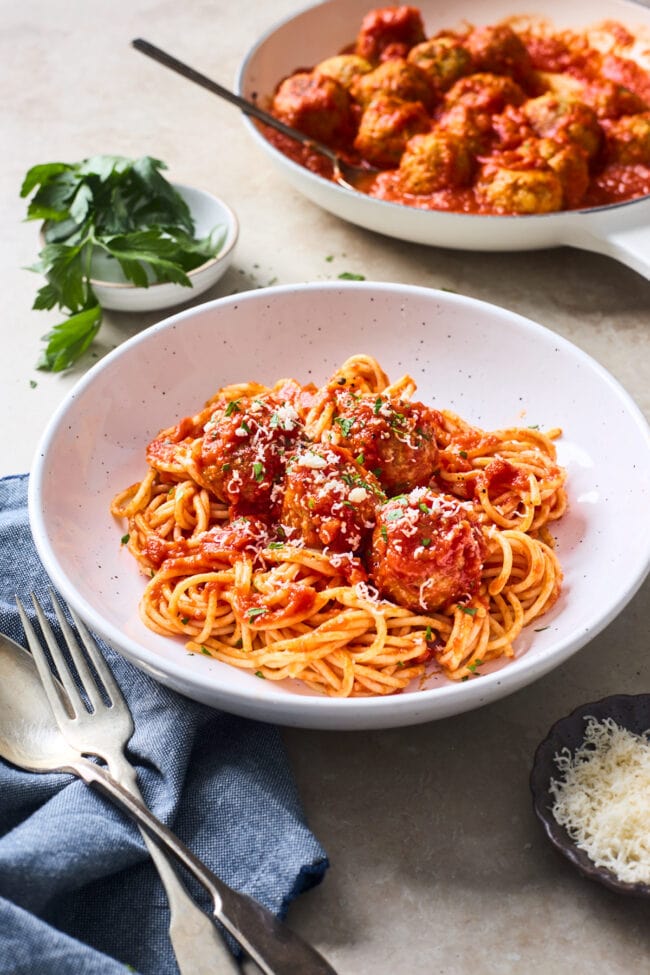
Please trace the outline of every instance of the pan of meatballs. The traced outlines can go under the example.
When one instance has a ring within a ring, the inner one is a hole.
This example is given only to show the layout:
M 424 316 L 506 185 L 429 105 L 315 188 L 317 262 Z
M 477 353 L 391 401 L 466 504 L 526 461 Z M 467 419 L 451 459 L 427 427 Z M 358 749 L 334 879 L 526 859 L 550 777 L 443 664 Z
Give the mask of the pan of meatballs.
M 452 10 L 438 0 L 425 0 L 419 5 L 372 6 L 367 0 L 329 0 L 303 10 L 271 30 L 248 53 L 237 76 L 240 93 L 366 171 L 354 190 L 335 182 L 330 162 L 315 150 L 246 118 L 246 126 L 279 170 L 309 199 L 343 219 L 394 238 L 435 246 L 484 251 L 526 250 L 567 245 L 607 254 L 650 278 L 650 8 L 628 0 L 565 3 L 560 0 L 536 0 L 534 12 L 507 0 L 486 4 L 480 0 L 467 0 Z

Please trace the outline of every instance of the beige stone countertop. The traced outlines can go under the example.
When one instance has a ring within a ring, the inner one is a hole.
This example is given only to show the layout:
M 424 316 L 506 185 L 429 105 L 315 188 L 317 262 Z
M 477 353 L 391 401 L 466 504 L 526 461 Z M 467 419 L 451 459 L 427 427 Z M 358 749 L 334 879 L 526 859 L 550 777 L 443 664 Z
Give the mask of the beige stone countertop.
M 224 2 L 220 0 L 116 0 L 26 0 L 3 4 L 0 49 L 3 131 L 1 267 L 2 297 L 0 376 L 3 475 L 28 471 L 36 442 L 49 416 L 76 379 L 100 355 L 165 314 L 108 314 L 91 355 L 66 375 L 35 371 L 41 336 L 56 320 L 56 314 L 31 310 L 39 278 L 23 269 L 35 261 L 39 247 L 36 224 L 24 222 L 25 204 L 18 195 L 24 173 L 36 162 L 73 161 L 95 154 L 151 155 L 167 161 L 170 179 L 215 191 L 237 211 L 242 231 L 232 267 L 205 299 L 269 285 L 333 280 L 346 271 L 366 278 L 450 289 L 520 312 L 564 336 L 608 368 L 650 417 L 650 282 L 614 260 L 569 248 L 509 254 L 460 252 L 399 242 L 349 225 L 301 197 L 272 169 L 243 126 L 237 110 L 162 68 L 156 69 L 128 45 L 132 37 L 143 36 L 232 87 L 238 65 L 254 39 L 300 6 L 292 0 Z M 647 903 L 614 894 L 582 878 L 550 848 L 532 812 L 528 780 L 534 750 L 552 723 L 579 704 L 616 692 L 650 690 L 650 587 L 647 581 L 619 617 L 581 651 L 545 678 L 497 703 L 454 718 L 403 729 L 367 732 L 286 731 L 284 735 L 310 825 L 329 853 L 332 865 L 321 886 L 297 900 L 288 921 L 323 951 L 340 975 L 572 975 L 650 971 L 650 931 Z

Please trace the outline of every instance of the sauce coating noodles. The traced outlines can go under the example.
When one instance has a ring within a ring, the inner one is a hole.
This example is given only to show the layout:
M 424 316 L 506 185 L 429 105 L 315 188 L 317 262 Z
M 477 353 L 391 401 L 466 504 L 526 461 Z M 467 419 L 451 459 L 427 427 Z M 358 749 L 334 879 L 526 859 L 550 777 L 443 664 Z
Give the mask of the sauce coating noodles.
M 190 652 L 203 653 L 268 680 L 298 679 L 313 691 L 341 697 L 393 694 L 436 671 L 456 681 L 476 677 L 482 664 L 499 657 L 512 657 L 521 629 L 540 617 L 559 597 L 562 575 L 548 526 L 566 510 L 565 473 L 557 463 L 554 440 L 561 432 L 519 427 L 485 432 L 450 412 L 414 401 L 415 383 L 408 375 L 392 384 L 375 358 L 359 354 L 348 359 L 321 388 L 284 379 L 271 387 L 251 382 L 221 388 L 200 412 L 161 432 L 146 448 L 149 469 L 141 481 L 116 494 L 110 510 L 129 525 L 123 540 L 148 578 L 139 609 L 143 620 L 156 633 L 183 637 Z

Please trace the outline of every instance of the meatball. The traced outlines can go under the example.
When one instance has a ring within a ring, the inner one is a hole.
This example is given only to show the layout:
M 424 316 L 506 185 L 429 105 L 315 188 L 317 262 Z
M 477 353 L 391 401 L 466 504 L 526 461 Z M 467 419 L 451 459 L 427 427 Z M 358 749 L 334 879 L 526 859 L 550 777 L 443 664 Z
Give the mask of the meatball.
M 608 124 L 606 131 L 606 156 L 608 161 L 629 165 L 640 164 L 650 165 L 650 112 L 622 117 Z
M 468 150 L 475 155 L 479 155 L 488 151 L 494 135 L 492 123 L 492 117 L 489 113 L 470 108 L 461 103 L 454 106 L 442 114 L 438 121 L 437 130 L 448 132 L 464 143 Z
M 352 95 L 362 106 L 366 106 L 377 94 L 391 95 L 406 101 L 419 101 L 426 107 L 431 107 L 434 97 L 433 89 L 425 73 L 419 68 L 404 59 L 395 59 L 384 63 L 370 72 L 359 76 L 352 85 Z
M 404 5 L 378 8 L 369 11 L 364 17 L 356 40 L 355 53 L 368 60 L 376 62 L 393 57 L 404 57 L 412 47 L 425 39 L 425 30 L 419 8 Z
M 269 514 L 275 511 L 281 499 L 280 483 L 285 471 L 287 450 L 293 447 L 302 430 L 302 425 L 294 408 L 288 403 L 268 395 L 250 399 L 233 400 L 225 406 L 220 405 L 205 425 L 203 438 L 198 442 L 196 461 L 199 479 L 217 498 L 230 504 L 235 514 Z
M 590 176 L 587 156 L 581 148 L 574 144 L 563 145 L 547 139 L 543 139 L 538 141 L 537 150 L 538 154 L 545 160 L 548 166 L 559 178 L 562 186 L 564 207 L 570 209 L 578 207 L 581 203 L 588 189 Z
M 385 497 L 377 479 L 357 462 L 349 451 L 333 445 L 310 444 L 300 446 L 292 453 L 288 462 L 280 520 L 287 535 L 293 539 L 296 530 L 307 546 L 314 548 L 326 547 L 335 552 L 357 552 L 374 527 L 377 506 Z
M 272 103 L 273 114 L 288 125 L 298 129 L 315 140 L 334 145 L 351 137 L 354 127 L 352 108 L 350 98 L 345 88 L 336 80 L 323 74 L 312 72 L 299 72 L 282 81 L 276 93 Z
M 483 533 L 471 504 L 426 488 L 417 488 L 407 496 L 390 500 L 378 510 L 369 558 L 370 577 L 382 595 L 416 612 L 434 612 L 455 601 L 468 598 L 479 589 L 485 548 Z
M 507 105 L 520 105 L 526 100 L 526 96 L 522 88 L 514 81 L 508 77 L 487 73 L 476 73 L 460 79 L 450 88 L 445 97 L 445 107 L 448 109 L 460 104 L 475 110 L 492 114 L 503 111 Z
M 603 132 L 593 109 L 578 100 L 547 93 L 536 98 L 528 100 L 523 107 L 523 111 L 537 134 L 563 143 L 570 142 L 579 145 L 591 160 L 599 152 L 603 137 Z
M 482 169 L 476 185 L 477 196 L 489 205 L 490 209 L 499 214 L 537 214 L 558 211 L 563 207 L 563 187 L 559 176 L 551 168 L 509 168 L 496 160 L 485 165 Z
M 428 482 L 437 463 L 438 453 L 436 436 L 441 424 L 435 411 L 417 402 L 391 400 L 382 395 L 368 394 L 359 395 L 342 392 L 336 395 L 336 407 L 332 427 L 332 441 L 348 448 L 359 463 L 376 475 L 383 488 L 389 496 L 405 491 Z
M 535 139 L 536 135 L 528 119 L 520 106 L 507 105 L 503 112 L 492 116 L 491 120 L 494 137 L 494 147 L 501 151 L 516 149 L 526 141 Z
M 462 77 L 469 74 L 474 70 L 470 53 L 458 40 L 448 37 L 439 37 L 422 42 L 411 49 L 407 58 L 408 62 L 415 65 L 425 73 L 434 90 L 441 93 L 449 89 L 453 83 Z
M 526 83 L 532 75 L 532 63 L 528 50 L 519 36 L 506 24 L 498 24 L 493 26 L 478 27 L 472 30 L 464 42 L 473 59 L 478 71 L 502 75 L 507 75 L 521 83 Z
M 353 54 L 343 54 L 331 57 L 319 63 L 314 70 L 318 73 L 334 79 L 348 91 L 359 77 L 372 71 L 374 66 L 365 59 Z
M 601 80 L 593 82 L 583 88 L 579 99 L 593 109 L 599 119 L 608 118 L 618 118 L 624 115 L 632 115 L 646 110 L 648 106 L 638 95 L 621 85 L 608 80 Z
M 406 192 L 417 194 L 425 194 L 449 187 L 463 186 L 470 182 L 473 171 L 473 158 L 463 141 L 451 133 L 442 130 L 415 136 L 409 140 L 400 162 L 399 171 L 402 186 Z
M 381 168 L 397 167 L 408 140 L 417 133 L 428 131 L 431 125 L 430 119 L 425 109 L 420 102 L 407 102 L 389 95 L 377 95 L 370 103 L 363 113 L 353 147 L 371 164 Z

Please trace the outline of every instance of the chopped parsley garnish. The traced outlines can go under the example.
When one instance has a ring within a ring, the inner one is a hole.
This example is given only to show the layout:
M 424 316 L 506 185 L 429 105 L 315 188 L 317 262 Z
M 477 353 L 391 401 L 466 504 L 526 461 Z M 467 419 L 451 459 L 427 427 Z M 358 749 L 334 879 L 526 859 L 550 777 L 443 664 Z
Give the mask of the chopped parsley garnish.
M 375 401 L 374 405 L 373 410 L 374 415 L 378 415 L 379 412 L 383 404 L 383 400 L 381 396 L 378 396 Z
M 250 608 L 246 614 L 248 618 L 249 622 L 264 614 L 268 612 L 268 609 L 265 607 L 260 607 L 258 608 Z
M 362 452 L 357 455 L 358 456 L 354 459 L 359 465 L 363 466 L 365 458 L 364 457 L 364 453 Z
M 457 607 L 459 610 L 468 615 L 476 615 L 477 611 L 477 607 L 471 607 L 458 604 Z
M 125 545 L 126 544 L 128 543 L 130 538 L 130 534 L 127 533 L 121 537 L 121 544 Z
M 225 412 L 225 416 L 229 417 L 236 412 L 241 412 L 238 404 L 240 400 L 233 400 L 228 403 Z
M 361 281 L 365 280 L 365 276 L 363 275 L 351 272 L 343 272 L 338 275 L 338 279 L 347 280 L 354 280 Z
M 354 422 L 353 418 L 341 417 L 336 417 L 334 421 L 337 424 L 341 430 L 343 437 L 347 438 L 349 435 Z
M 208 648 L 203 645 L 201 645 L 200 649 L 202 654 L 210 656 L 211 655 L 208 649 Z
M 433 632 L 431 626 L 427 625 L 425 632 L 425 639 L 427 642 L 431 642 L 434 638 Z
M 385 540 L 383 541 L 387 541 L 388 537 L 388 534 L 386 526 L 381 526 L 380 531 L 381 537 Z
M 189 621 L 189 618 L 187 617 L 183 617 L 182 619 L 181 617 L 181 623 L 186 626 Z
M 255 462 L 253 465 L 253 473 L 255 481 L 259 483 L 263 481 L 265 474 L 265 470 L 264 465 L 260 462 Z
M 258 670 L 258 671 L 255 672 L 255 676 L 262 679 L 266 679 L 264 674 L 263 672 Z
M 251 433 L 250 432 L 250 428 L 245 420 L 242 420 L 242 421 L 238 429 L 238 430 L 242 430 L 247 434 Z
M 426 548 L 430 547 L 431 543 L 431 539 L 429 538 L 422 538 L 421 541 L 422 547 Z
M 428 515 L 432 513 L 431 511 L 424 502 L 419 502 L 418 505 L 418 509 L 424 514 Z
M 285 543 L 280 541 L 273 541 L 275 542 L 270 542 L 267 547 L 271 550 L 276 550 L 284 547 Z
M 459 456 L 464 459 L 467 459 L 468 455 L 467 451 L 463 450 L 459 451 Z

